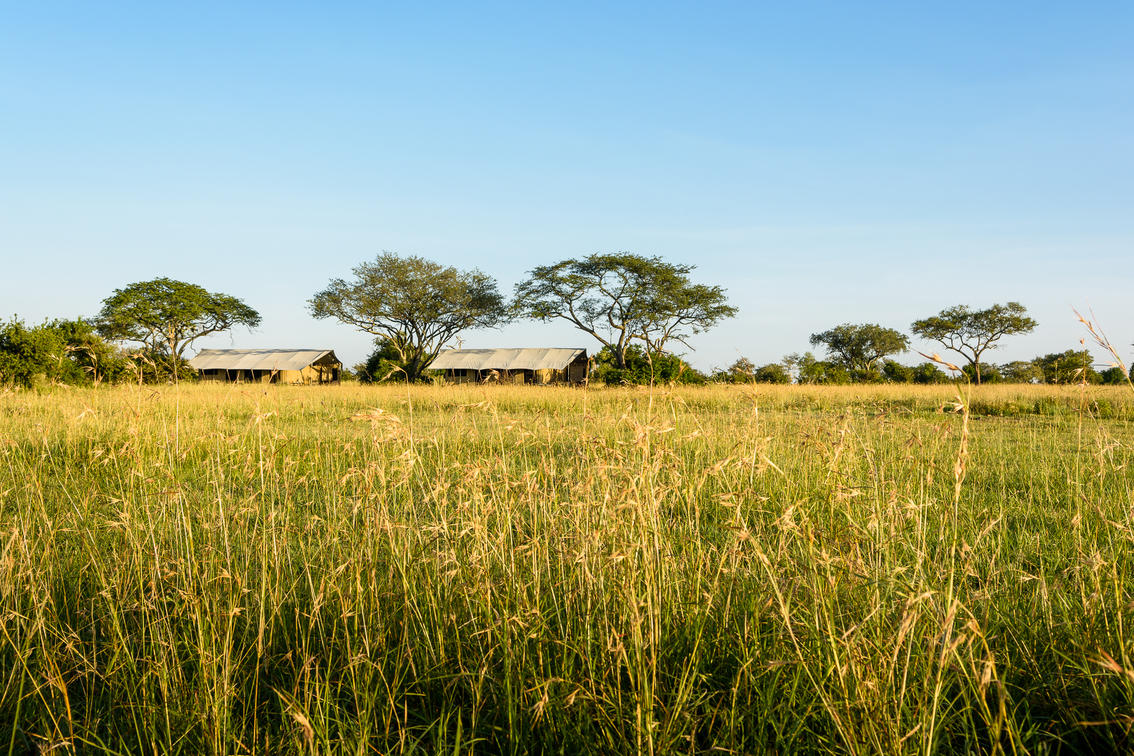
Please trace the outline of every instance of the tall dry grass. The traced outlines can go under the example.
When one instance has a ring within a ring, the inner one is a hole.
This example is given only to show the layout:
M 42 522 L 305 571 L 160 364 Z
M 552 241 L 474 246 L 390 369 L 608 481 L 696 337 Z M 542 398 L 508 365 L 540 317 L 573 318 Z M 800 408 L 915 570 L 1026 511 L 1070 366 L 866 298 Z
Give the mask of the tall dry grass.
M 1130 751 L 1134 716 L 1134 432 L 1134 393 L 1112 388 L 982 386 L 957 399 L 953 388 L 747 387 L 589 391 L 525 387 L 228 387 L 183 385 L 0 395 L 0 746 L 9 752 L 314 753 L 1026 753 Z

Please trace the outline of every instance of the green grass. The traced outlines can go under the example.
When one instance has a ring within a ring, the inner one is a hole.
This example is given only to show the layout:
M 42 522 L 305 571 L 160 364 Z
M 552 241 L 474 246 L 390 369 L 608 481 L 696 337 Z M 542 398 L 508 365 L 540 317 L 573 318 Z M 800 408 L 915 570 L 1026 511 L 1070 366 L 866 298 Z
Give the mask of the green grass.
M 736 387 L 641 390 L 473 387 L 215 387 L 186 385 L 0 394 L 0 752 L 231 753 L 1096 753 L 1134 750 L 1134 392 L 1117 388 L 981 387 L 959 398 L 951 387 L 875 388 Z

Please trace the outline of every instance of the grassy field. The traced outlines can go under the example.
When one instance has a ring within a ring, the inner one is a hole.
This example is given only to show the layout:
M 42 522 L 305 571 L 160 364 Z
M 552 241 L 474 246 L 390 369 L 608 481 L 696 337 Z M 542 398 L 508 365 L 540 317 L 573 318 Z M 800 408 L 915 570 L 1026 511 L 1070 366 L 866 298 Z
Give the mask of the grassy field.
M 0 753 L 73 752 L 249 753 L 1097 753 L 1134 751 L 1134 393 L 1127 388 L 984 387 L 958 397 L 953 387 L 730 387 L 644 390 L 474 387 L 213 387 L 186 385 L 0 394 Z

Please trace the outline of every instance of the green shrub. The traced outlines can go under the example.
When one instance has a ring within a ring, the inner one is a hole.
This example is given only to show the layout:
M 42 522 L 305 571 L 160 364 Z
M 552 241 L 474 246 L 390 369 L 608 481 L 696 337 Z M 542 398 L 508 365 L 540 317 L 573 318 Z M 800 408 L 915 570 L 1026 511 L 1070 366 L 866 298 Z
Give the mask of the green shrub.
M 935 364 L 931 362 L 924 362 L 913 368 L 913 382 L 919 384 L 940 384 L 948 382 L 949 376 Z
M 897 383 L 911 383 L 914 379 L 914 368 L 902 364 L 892 359 L 888 359 L 883 363 L 882 372 L 886 380 Z
M 1101 382 L 1102 378 L 1092 367 L 1093 358 L 1088 350 L 1067 350 L 1060 353 L 1052 353 L 1035 359 L 1034 363 L 1039 367 L 1043 374 L 1044 383 L 1060 384 L 1085 382 L 1093 384 Z
M 791 375 L 785 366 L 779 363 L 770 363 L 755 370 L 752 377 L 755 382 L 759 383 L 782 384 L 788 384 L 792 382 Z
M 1120 385 L 1128 382 L 1128 377 L 1126 373 L 1123 369 L 1117 366 L 1113 366 L 1100 373 L 1100 382 L 1104 384 L 1113 385 Z
M 850 383 L 853 378 L 845 368 L 830 361 L 823 361 L 815 359 L 806 354 L 798 369 L 798 383 L 805 384 L 840 385 Z
M 63 364 L 67 358 L 65 343 L 58 333 L 44 325 L 30 328 L 20 320 L 14 318 L 0 326 L 0 383 L 28 387 L 44 382 L 58 380 L 63 371 Z
M 670 383 L 692 385 L 700 385 L 707 382 L 707 378 L 676 355 L 665 353 L 656 353 L 649 356 L 638 345 L 632 345 L 626 349 L 626 368 L 619 368 L 612 350 L 605 346 L 595 357 L 594 380 L 609 385 L 631 384 L 646 385 L 652 383 Z
M 1014 361 L 1001 366 L 999 369 L 1005 381 L 1016 383 L 1042 383 L 1044 380 L 1044 374 L 1042 369 L 1033 361 Z
M 982 364 L 980 368 L 980 378 L 979 382 L 982 384 L 994 384 L 1003 382 L 1004 377 L 995 365 L 991 364 Z M 973 383 L 977 383 L 977 376 L 975 368 L 970 364 L 965 364 L 962 369 L 963 374 L 968 377 L 969 382 Z
M 398 382 L 404 382 L 406 378 L 405 368 L 397 351 L 389 341 L 382 339 L 376 341 L 376 348 L 368 357 L 366 362 L 355 366 L 355 370 L 359 381 L 363 383 L 375 383 L 387 381 Z

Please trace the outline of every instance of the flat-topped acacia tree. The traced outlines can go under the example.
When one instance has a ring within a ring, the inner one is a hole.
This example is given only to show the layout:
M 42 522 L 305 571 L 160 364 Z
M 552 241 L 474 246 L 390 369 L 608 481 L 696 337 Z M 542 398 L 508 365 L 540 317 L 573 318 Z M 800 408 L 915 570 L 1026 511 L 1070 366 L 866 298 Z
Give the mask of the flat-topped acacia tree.
M 185 349 L 194 341 L 209 334 L 226 331 L 238 325 L 254 328 L 260 324 L 262 318 L 258 312 L 237 298 L 226 294 L 210 292 L 201 286 L 164 277 L 148 281 L 132 283 L 103 300 L 103 307 L 94 320 L 99 334 L 112 341 L 131 342 L 140 344 L 154 353 L 168 355 L 174 376 Z
M 622 252 L 613 254 L 595 254 L 533 269 L 526 280 L 516 286 L 512 310 L 516 315 L 543 321 L 558 319 L 566 320 L 610 349 L 619 368 L 625 370 L 627 348 L 635 341 L 641 341 L 648 354 L 662 352 L 670 341 L 688 345 L 684 339 L 710 328 L 723 319 L 734 316 L 737 310 L 728 303 L 722 287 L 691 283 L 688 276 L 695 266 L 670 263 L 660 258 Z
M 408 381 L 417 381 L 440 350 L 461 331 L 472 328 L 491 328 L 506 322 L 508 315 L 506 305 L 493 278 L 478 270 L 463 271 L 414 256 L 403 257 L 390 253 L 382 253 L 374 260 L 354 267 L 352 280 L 334 279 L 308 302 L 310 311 L 315 318 L 334 318 L 370 334 L 397 351 Z
M 871 371 L 879 360 L 889 355 L 905 351 L 908 346 L 908 338 L 898 331 L 875 324 L 842 324 L 831 328 L 826 331 L 810 335 L 810 343 L 814 346 L 825 346 L 830 357 L 849 371 L 865 373 Z
M 981 358 L 986 350 L 996 348 L 996 342 L 1004 336 L 1028 333 L 1036 328 L 1037 322 L 1027 315 L 1026 307 L 1017 302 L 1009 302 L 1005 305 L 997 304 L 982 310 L 973 310 L 964 305 L 947 308 L 937 315 L 913 322 L 911 329 L 916 335 L 938 342 L 948 349 L 962 355 L 973 368 L 978 385 L 981 381 Z

